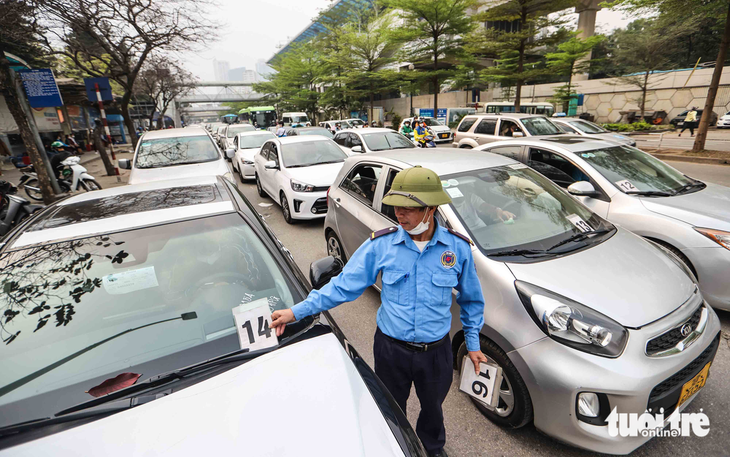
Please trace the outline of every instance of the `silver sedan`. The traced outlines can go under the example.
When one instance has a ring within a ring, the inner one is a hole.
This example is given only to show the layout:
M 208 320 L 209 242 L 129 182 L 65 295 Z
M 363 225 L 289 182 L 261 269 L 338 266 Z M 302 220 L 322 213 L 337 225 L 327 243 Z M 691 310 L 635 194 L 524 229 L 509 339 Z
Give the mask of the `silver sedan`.
M 529 165 L 563 187 L 598 214 L 641 236 L 659 243 L 676 254 L 696 276 L 704 296 L 709 304 L 718 309 L 730 310 L 730 281 L 727 276 L 730 269 L 730 188 L 693 179 L 654 157 L 635 148 L 599 140 L 573 137 L 536 140 L 526 139 L 507 141 L 483 146 L 478 149 L 508 156 Z
M 539 430 L 564 442 L 597 452 L 629 453 L 651 438 L 641 436 L 615 439 L 609 435 L 606 417 L 615 407 L 619 413 L 643 413 L 647 408 L 664 409 L 667 416 L 676 409 L 681 411 L 694 396 L 683 396 L 684 388 L 705 374 L 719 346 L 720 323 L 713 309 L 706 305 L 688 270 L 670 252 L 606 221 L 529 167 L 509 159 L 490 154 L 445 148 L 377 152 L 348 157 L 329 191 L 325 236 L 329 253 L 346 261 L 373 231 L 397 224 L 392 207 L 381 203 L 398 171 L 418 164 L 436 170 L 454 203 L 438 207 L 438 224 L 468 235 L 473 241 L 472 253 L 486 301 L 485 324 L 481 331 L 481 349 L 493 363 L 502 368 L 503 378 L 492 385 L 499 396 L 489 405 L 473 398 L 475 405 L 489 420 L 512 429 L 533 422 Z M 455 359 L 460 366 L 466 351 L 459 317 L 460 307 L 453 301 L 451 333 Z M 457 281 L 443 282 L 441 274 L 435 274 L 432 281 L 448 295 Z M 390 287 L 399 288 L 408 276 L 387 275 Z M 423 249 L 445 249 L 433 241 Z M 676 329 L 685 327 L 686 337 Z

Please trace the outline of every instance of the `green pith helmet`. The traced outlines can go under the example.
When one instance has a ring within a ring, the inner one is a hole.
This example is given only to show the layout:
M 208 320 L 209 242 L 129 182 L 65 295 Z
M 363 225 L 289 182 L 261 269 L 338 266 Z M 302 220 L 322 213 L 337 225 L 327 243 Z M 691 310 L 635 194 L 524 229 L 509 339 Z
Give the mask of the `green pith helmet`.
M 416 166 L 400 171 L 394 178 L 391 189 L 385 196 L 382 201 L 383 204 L 400 207 L 431 207 L 451 203 L 451 199 L 444 190 L 439 177 L 434 171 L 420 166 Z

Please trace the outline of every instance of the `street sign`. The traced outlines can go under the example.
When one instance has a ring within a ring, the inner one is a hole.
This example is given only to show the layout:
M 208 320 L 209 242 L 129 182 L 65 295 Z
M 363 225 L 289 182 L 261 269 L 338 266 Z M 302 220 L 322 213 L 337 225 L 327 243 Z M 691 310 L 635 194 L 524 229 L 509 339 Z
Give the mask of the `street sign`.
M 84 78 L 84 82 L 87 94 L 87 98 L 94 103 L 98 101 L 96 93 L 96 89 L 95 84 L 98 84 L 99 90 L 100 91 L 102 100 L 109 101 L 113 100 L 112 90 L 108 78 Z
M 433 109 L 431 108 L 425 109 L 427 108 L 422 108 L 420 109 L 419 110 L 419 116 L 422 117 L 435 117 L 433 116 L 434 114 Z
M 20 70 L 19 72 L 30 106 L 33 108 L 58 107 L 63 105 L 63 103 L 60 92 L 51 69 L 34 69 L 30 70 Z
M 445 108 L 439 108 L 437 114 L 437 120 L 442 121 L 445 123 L 447 119 L 447 109 Z

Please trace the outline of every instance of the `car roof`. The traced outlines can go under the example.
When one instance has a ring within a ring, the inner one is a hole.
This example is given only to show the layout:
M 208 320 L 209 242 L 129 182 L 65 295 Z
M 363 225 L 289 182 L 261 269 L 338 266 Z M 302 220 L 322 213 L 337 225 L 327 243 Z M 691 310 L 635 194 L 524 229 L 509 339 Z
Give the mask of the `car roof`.
M 251 131 L 239 132 L 238 135 L 239 137 L 248 136 L 252 136 L 264 134 L 268 135 L 272 135 L 274 134 L 270 131 L 266 130 L 254 130 L 256 131 Z
M 171 129 L 166 129 L 149 131 L 145 133 L 142 137 L 142 139 L 146 140 L 168 138 L 182 137 L 203 136 L 208 136 L 207 133 L 200 130 L 194 129 L 176 128 Z
M 13 248 L 77 238 L 165 223 L 235 211 L 234 205 L 219 178 L 212 176 L 204 176 L 123 186 L 86 193 L 68 198 L 52 205 L 40 215 L 31 221 L 8 247 Z
M 529 137 L 489 143 L 490 146 L 503 146 L 514 145 L 538 147 L 551 147 L 574 153 L 608 147 L 616 147 L 620 145 L 612 141 L 599 139 L 595 137 L 575 135 L 573 134 L 562 134 L 540 137 Z
M 499 117 L 503 118 L 510 117 L 520 119 L 533 117 L 537 117 L 548 118 L 544 115 L 537 114 L 517 113 L 478 113 L 474 114 L 469 114 L 464 117 L 476 117 L 480 118 L 485 117 Z
M 421 148 L 381 151 L 353 156 L 346 161 L 352 161 L 385 159 L 393 164 L 398 163 L 402 167 L 408 167 L 417 165 L 434 170 L 440 175 L 445 175 L 478 169 L 519 163 L 505 156 L 479 151 L 441 147 L 434 148 Z
M 293 129 L 297 131 L 304 130 L 327 130 L 326 128 L 319 126 L 311 126 L 309 127 L 297 127 Z
M 355 129 L 342 129 L 336 133 L 347 132 L 362 134 L 384 132 L 397 133 L 395 130 L 388 128 L 369 127 L 366 129 L 359 128 Z
M 277 138 L 281 145 L 300 143 L 306 142 L 327 141 L 331 141 L 331 139 L 327 137 L 314 135 L 301 136 L 297 135 L 298 136 L 284 137 Z

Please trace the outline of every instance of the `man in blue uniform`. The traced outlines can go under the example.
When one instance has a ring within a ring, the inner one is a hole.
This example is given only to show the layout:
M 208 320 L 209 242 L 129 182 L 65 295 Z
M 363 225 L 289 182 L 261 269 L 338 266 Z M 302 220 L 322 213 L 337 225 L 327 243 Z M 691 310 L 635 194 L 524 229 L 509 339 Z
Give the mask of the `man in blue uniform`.
M 450 341 L 452 289 L 456 289 L 462 324 L 469 356 L 479 373 L 479 363 L 488 361 L 480 349 L 479 332 L 483 325 L 484 301 L 471 251 L 471 241 L 463 235 L 438 225 L 434 217 L 437 206 L 451 202 L 436 172 L 418 166 L 398 172 L 390 190 L 383 199 L 383 203 L 394 207 L 399 225 L 375 232 L 358 248 L 341 273 L 320 290 L 313 290 L 305 300 L 290 309 L 273 311 L 272 324 L 279 336 L 287 323 L 330 309 L 342 303 L 355 300 L 382 274 L 381 306 L 377 314 L 377 329 L 374 342 L 375 371 L 404 412 L 412 383 L 422 406 L 415 430 L 430 456 L 444 456 L 445 433 L 442 406 L 451 384 L 453 372 L 453 355 Z

